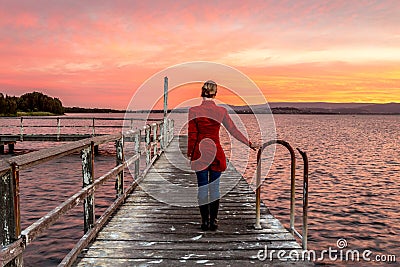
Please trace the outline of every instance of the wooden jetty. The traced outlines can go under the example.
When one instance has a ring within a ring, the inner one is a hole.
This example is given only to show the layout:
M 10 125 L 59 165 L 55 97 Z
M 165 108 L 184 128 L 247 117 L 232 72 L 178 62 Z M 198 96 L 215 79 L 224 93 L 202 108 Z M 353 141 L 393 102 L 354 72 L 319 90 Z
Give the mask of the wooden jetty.
M 249 266 L 285 265 L 312 266 L 310 262 L 298 261 L 291 261 L 290 255 L 302 255 L 302 249 L 294 237 L 268 210 L 265 206 L 261 205 L 262 218 L 261 223 L 262 229 L 254 229 L 256 204 L 255 194 L 244 179 L 230 163 L 221 178 L 221 191 L 225 187 L 229 188 L 236 184 L 232 190 L 222 197 L 219 215 L 219 228 L 216 232 L 204 231 L 200 230 L 200 217 L 198 207 L 186 207 L 174 206 L 161 202 L 148 194 L 143 188 L 155 188 L 159 191 L 167 190 L 163 183 L 179 184 L 181 186 L 196 187 L 196 178 L 189 166 L 182 163 L 177 167 L 168 158 L 179 158 L 186 150 L 186 137 L 174 138 L 171 144 L 150 169 L 146 176 L 136 189 L 100 232 L 94 242 L 80 254 L 74 266 L 150 266 L 154 265 L 167 266 L 194 265 L 217 266 Z M 277 253 L 271 253 L 272 250 L 282 253 L 279 260 Z M 159 180 L 160 172 L 165 180 Z
M 200 230 L 200 215 L 197 207 L 184 207 L 166 204 L 151 196 L 145 187 L 152 188 L 161 193 L 165 191 L 166 185 L 175 183 L 196 188 L 196 178 L 186 162 L 171 164 L 170 158 L 176 158 L 185 153 L 186 137 L 173 137 L 173 121 L 167 120 L 147 125 L 140 129 L 126 133 L 94 137 L 34 152 L 0 161 L 0 189 L 2 197 L 0 201 L 0 235 L 2 246 L 0 253 L 0 266 L 23 266 L 22 251 L 34 240 L 76 206 L 83 204 L 84 214 L 84 235 L 58 266 L 98 266 L 199 265 L 233 266 L 240 265 L 291 265 L 310 266 L 312 262 L 292 260 L 301 258 L 302 248 L 295 239 L 293 229 L 286 230 L 261 202 L 259 210 L 261 214 L 260 229 L 255 228 L 257 205 L 255 194 L 231 164 L 221 178 L 221 192 L 225 188 L 234 188 L 222 197 L 219 216 L 220 226 L 217 232 L 204 232 Z M 83 188 L 57 207 L 25 229 L 21 229 L 19 191 L 19 172 L 52 159 L 69 155 L 79 151 L 82 159 Z M 98 178 L 93 177 L 94 146 L 115 141 L 117 166 Z M 95 221 L 94 213 L 95 207 L 94 194 L 109 179 L 116 179 L 116 199 L 104 213 Z M 131 178 L 132 182 L 128 187 L 124 187 L 124 169 L 134 163 L 134 171 Z M 129 158 L 124 153 L 124 142 L 133 142 L 135 154 Z M 145 160 L 146 164 L 143 170 L 139 169 L 139 160 Z

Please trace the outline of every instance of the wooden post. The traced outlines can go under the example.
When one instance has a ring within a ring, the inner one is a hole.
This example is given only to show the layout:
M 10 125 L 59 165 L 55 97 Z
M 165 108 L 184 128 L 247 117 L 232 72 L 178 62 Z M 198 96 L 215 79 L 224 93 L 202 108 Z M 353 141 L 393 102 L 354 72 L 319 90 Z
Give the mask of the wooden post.
M 148 125 L 146 125 L 145 132 L 145 143 L 146 159 L 146 166 L 150 163 L 151 159 L 150 140 L 150 126 Z
M 120 139 L 115 141 L 116 153 L 116 167 L 124 162 L 123 143 L 123 138 Z M 115 186 L 117 193 L 117 197 L 121 196 L 124 192 L 124 171 L 122 170 L 121 172 L 117 174 Z
M 59 141 L 61 132 L 61 129 L 60 118 L 57 118 L 57 141 Z
M 165 139 L 166 141 L 165 134 L 164 136 L 165 131 L 164 122 L 161 122 L 159 126 L 160 134 L 159 132 L 160 138 L 160 151 L 164 151 L 166 146 Z
M 9 143 L 8 146 L 8 153 L 10 154 L 14 153 L 14 143 Z
M 86 148 L 81 151 L 82 165 L 83 187 L 93 184 L 94 170 L 94 144 L 93 141 L 90 146 Z M 84 231 L 85 233 L 94 226 L 95 217 L 94 194 L 90 194 L 84 201 Z
M 134 143 L 135 141 L 134 149 L 135 153 L 139 155 L 139 157 L 135 162 L 135 175 L 134 179 L 137 179 L 139 175 L 140 169 L 140 150 L 141 134 L 141 130 L 138 130 L 138 132 L 135 136 Z
M 10 169 L 4 173 L 0 174 L 0 235 L 1 245 L 4 246 L 8 245 L 12 243 L 18 239 L 21 233 L 20 213 L 19 194 L 19 173 L 18 168 L 14 163 Z M 10 262 L 5 266 L 23 266 L 23 262 L 22 253 Z
M 133 130 L 134 128 L 134 121 L 132 118 L 130 121 L 130 129 Z
M 23 141 L 24 130 L 23 121 L 23 117 L 21 117 L 20 122 L 20 141 Z
M 168 110 L 168 77 L 164 77 L 164 106 L 163 125 L 163 130 L 162 128 L 163 133 L 163 137 L 161 141 L 161 146 L 164 151 L 168 144 L 168 134 L 167 136 L 168 126 L 167 114 Z
M 168 120 L 168 143 L 167 145 L 171 142 L 174 136 L 174 120 Z
M 157 149 L 158 147 L 157 140 L 157 125 L 155 122 L 152 126 L 153 142 L 153 155 L 152 159 L 157 153 Z
M 95 131 L 95 118 L 93 118 L 92 121 L 92 136 L 95 136 L 96 132 Z

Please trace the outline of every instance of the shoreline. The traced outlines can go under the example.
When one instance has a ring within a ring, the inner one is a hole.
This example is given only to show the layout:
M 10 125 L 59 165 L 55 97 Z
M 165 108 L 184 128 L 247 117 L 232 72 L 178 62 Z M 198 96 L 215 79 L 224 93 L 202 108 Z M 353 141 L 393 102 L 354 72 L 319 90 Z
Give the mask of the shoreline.
M 229 114 L 238 114 L 242 115 L 261 114 L 284 115 L 324 115 L 347 116 L 379 116 L 377 115 L 384 116 L 400 116 L 400 113 L 338 113 L 308 112 L 299 112 L 295 113 L 275 112 L 270 113 L 262 112 L 255 112 L 253 113 L 236 111 L 238 112 L 229 112 Z M 24 112 L 16 115 L 0 115 L 0 118 L 10 118 L 33 117 L 57 117 L 57 116 L 61 117 L 66 116 L 69 114 L 110 114 L 114 113 L 119 114 L 124 112 L 67 112 L 63 114 L 54 114 L 46 112 L 37 112 L 33 114 L 31 113 Z M 125 113 L 142 114 L 150 113 L 152 114 L 163 113 L 161 112 L 149 112 L 141 111 L 135 112 L 129 111 Z M 189 112 L 174 112 L 175 114 L 179 113 L 180 114 L 185 114 Z M 170 115 L 171 113 L 169 110 L 168 112 Z

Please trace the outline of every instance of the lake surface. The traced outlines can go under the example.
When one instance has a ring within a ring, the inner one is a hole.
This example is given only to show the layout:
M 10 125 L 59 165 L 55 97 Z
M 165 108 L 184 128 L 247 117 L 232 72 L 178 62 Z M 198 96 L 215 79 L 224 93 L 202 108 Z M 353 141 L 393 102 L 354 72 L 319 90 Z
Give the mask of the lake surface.
M 286 140 L 294 147 L 298 147 L 307 152 L 310 161 L 309 184 L 309 249 L 318 250 L 337 249 L 337 239 L 345 239 L 349 250 L 370 250 L 373 254 L 400 255 L 400 208 L 398 204 L 400 200 L 400 139 L 398 129 L 400 122 L 400 116 L 344 115 L 274 115 L 277 137 Z M 81 187 L 81 161 L 78 153 L 22 171 L 20 175 L 22 226 L 26 227 L 68 198 Z M 24 254 L 25 266 L 56 266 L 82 235 L 82 207 L 78 206 L 74 211 L 63 220 L 55 225 L 41 237 L 28 246 Z M 273 214 L 289 227 L 290 161 L 287 150 L 277 146 L 274 161 L 262 186 L 262 198 Z M 96 178 L 116 164 L 113 146 L 103 146 L 95 160 Z M 114 183 L 110 182 L 103 189 L 96 193 L 96 212 L 98 216 L 111 203 L 115 195 Z M 301 231 L 301 198 L 302 160 L 297 156 L 297 177 L 296 228 Z M 15 148 L 16 155 L 59 144 L 45 142 L 41 143 L 23 142 L 17 144 Z M 249 114 L 239 116 L 248 129 L 249 135 L 254 138 L 257 126 Z M 176 122 L 176 133 L 185 133 L 185 125 L 187 114 L 171 114 Z M 251 181 L 255 164 L 255 153 L 252 153 L 243 176 Z M 263 134 L 268 135 L 271 125 L 267 123 L 263 124 L 264 115 L 258 115 Z M 108 117 L 122 117 L 124 114 L 107 114 Z M 0 123 L 1 131 L 5 132 L 4 122 Z M 1 160 L 11 155 L 0 155 Z M 239 146 L 243 151 L 248 149 L 244 146 Z M 263 170 L 263 177 L 267 174 L 267 170 Z M 339 266 L 345 262 L 334 262 Z M 366 266 L 361 262 L 354 265 Z M 72 116 L 88 116 L 88 114 L 76 115 Z

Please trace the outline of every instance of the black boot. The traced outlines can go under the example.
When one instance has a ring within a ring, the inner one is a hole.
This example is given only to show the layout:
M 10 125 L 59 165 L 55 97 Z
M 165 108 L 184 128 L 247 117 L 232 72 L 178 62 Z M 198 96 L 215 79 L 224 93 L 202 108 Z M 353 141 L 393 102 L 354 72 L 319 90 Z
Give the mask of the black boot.
M 209 226 L 211 231 L 216 231 L 218 228 L 217 218 L 219 207 L 219 200 L 216 200 L 210 203 L 210 226 Z
M 199 206 L 200 210 L 200 212 L 202 219 L 201 229 L 204 231 L 210 230 L 209 229 L 209 205 L 207 204 L 205 205 L 203 205 Z

